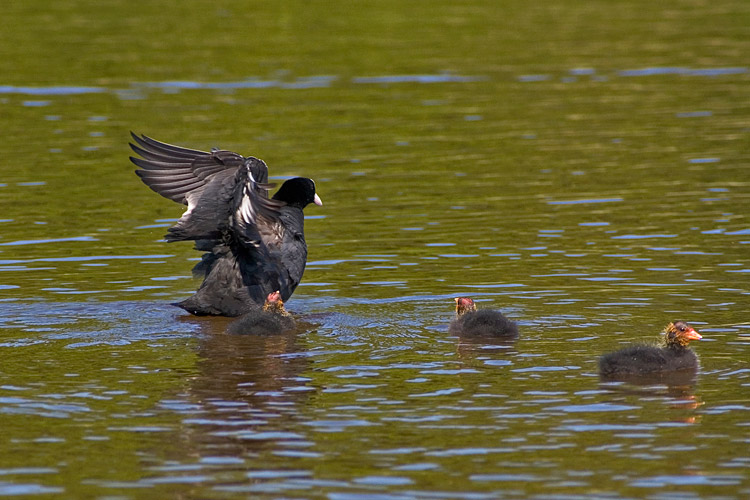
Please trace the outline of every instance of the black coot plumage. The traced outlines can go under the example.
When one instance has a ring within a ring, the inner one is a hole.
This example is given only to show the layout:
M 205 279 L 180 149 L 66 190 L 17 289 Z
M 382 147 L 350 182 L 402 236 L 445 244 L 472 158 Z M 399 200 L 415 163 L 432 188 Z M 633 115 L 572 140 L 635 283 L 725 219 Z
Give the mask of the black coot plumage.
M 253 309 L 236 320 L 228 326 L 228 332 L 232 334 L 247 334 L 263 336 L 279 334 L 293 330 L 296 324 L 291 315 L 286 311 L 280 292 L 276 291 L 269 294 L 262 308 L 257 308 Z
M 698 360 L 696 354 L 689 348 L 689 341 L 698 340 L 703 337 L 689 325 L 682 321 L 675 321 L 668 324 L 664 330 L 664 337 L 661 346 L 647 345 L 633 345 L 601 356 L 599 360 L 599 372 L 602 376 L 609 377 L 621 375 L 637 375 L 672 372 L 677 371 L 696 371 L 698 367 Z
M 152 190 L 169 199 L 187 205 L 187 210 L 166 235 L 166 241 L 195 241 L 195 249 L 207 252 L 193 270 L 194 274 L 205 278 L 196 294 L 176 305 L 196 315 L 215 315 L 238 316 L 263 304 L 269 293 L 279 291 L 283 301 L 288 300 L 301 280 L 306 265 L 307 249 L 304 233 L 303 209 L 310 203 L 322 205 L 311 179 L 298 177 L 286 180 L 272 198 L 268 198 L 268 172 L 266 164 L 260 159 L 242 156 L 230 151 L 214 149 L 208 152 L 183 148 L 160 142 L 143 135 L 139 136 L 131 132 L 134 142 L 129 145 L 141 158 L 131 157 L 131 161 L 140 168 L 135 172 Z
M 497 337 L 501 337 L 510 339 L 518 337 L 518 328 L 516 323 L 509 319 L 499 312 L 485 309 L 477 310 L 475 303 L 471 298 L 465 297 L 456 297 L 454 300 L 456 304 L 456 315 L 452 321 L 449 328 L 449 332 L 454 335 Z

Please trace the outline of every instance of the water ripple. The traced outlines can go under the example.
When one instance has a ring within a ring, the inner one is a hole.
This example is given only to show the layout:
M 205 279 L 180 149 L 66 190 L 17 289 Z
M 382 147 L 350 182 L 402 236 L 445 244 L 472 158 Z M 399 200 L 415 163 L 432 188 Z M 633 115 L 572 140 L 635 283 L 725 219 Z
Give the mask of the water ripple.
M 78 237 L 58 238 L 31 240 L 22 240 L 14 241 L 10 242 L 0 243 L 0 246 L 12 246 L 31 245 L 52 243 L 69 242 L 90 242 L 99 241 L 98 239 L 90 236 L 82 236 Z

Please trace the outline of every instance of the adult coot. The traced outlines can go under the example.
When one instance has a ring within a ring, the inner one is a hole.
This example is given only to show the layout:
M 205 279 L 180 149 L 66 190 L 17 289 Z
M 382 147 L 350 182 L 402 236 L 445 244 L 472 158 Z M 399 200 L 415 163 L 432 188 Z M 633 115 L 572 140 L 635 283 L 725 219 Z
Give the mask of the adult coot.
M 276 291 L 269 294 L 262 308 L 256 308 L 251 310 L 236 320 L 228 326 L 228 332 L 234 334 L 272 335 L 278 334 L 292 330 L 295 326 L 295 322 L 291 315 L 286 311 L 280 292 Z
M 129 145 L 141 158 L 129 157 L 138 168 L 136 173 L 152 190 L 169 199 L 187 205 L 187 210 L 175 225 L 169 229 L 165 238 L 168 242 L 194 240 L 196 250 L 207 252 L 193 270 L 194 274 L 205 278 L 195 295 L 175 305 L 197 315 L 215 315 L 238 316 L 262 304 L 270 293 L 279 290 L 282 300 L 288 300 L 301 280 L 306 265 L 307 251 L 303 228 L 303 209 L 310 203 L 322 205 L 311 179 L 298 177 L 286 180 L 272 198 L 268 198 L 268 172 L 266 164 L 260 159 L 242 156 L 230 151 L 213 149 L 209 152 L 188 149 L 159 142 L 144 135 L 138 136 L 131 132 L 134 142 Z
M 479 336 L 511 338 L 516 338 L 518 335 L 518 328 L 516 323 L 510 320 L 499 312 L 485 309 L 477 310 L 475 303 L 471 298 L 463 297 L 456 297 L 454 300 L 456 304 L 456 316 L 452 321 L 449 328 L 449 332 L 454 335 Z
M 689 341 L 698 340 L 703 337 L 689 325 L 682 321 L 675 321 L 668 324 L 663 331 L 664 337 L 661 346 L 647 345 L 635 345 L 601 356 L 599 360 L 599 371 L 602 376 L 637 375 L 681 371 L 696 371 L 698 367 L 698 360 L 696 355 L 689 347 Z

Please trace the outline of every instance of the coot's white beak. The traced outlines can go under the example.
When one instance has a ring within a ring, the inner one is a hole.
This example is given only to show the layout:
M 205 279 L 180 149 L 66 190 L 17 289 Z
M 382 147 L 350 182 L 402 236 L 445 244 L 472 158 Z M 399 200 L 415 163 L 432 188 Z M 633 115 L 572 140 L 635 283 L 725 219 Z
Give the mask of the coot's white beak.
M 318 195 L 316 193 L 313 201 L 315 205 L 321 206 L 323 205 L 322 201 Z

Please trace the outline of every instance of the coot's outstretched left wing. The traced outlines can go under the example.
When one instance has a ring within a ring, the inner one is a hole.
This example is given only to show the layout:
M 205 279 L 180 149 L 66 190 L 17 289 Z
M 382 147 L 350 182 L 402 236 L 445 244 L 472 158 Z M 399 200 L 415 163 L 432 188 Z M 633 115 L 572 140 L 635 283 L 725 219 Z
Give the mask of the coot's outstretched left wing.
M 238 236 L 247 242 L 260 240 L 255 226 L 259 220 L 278 217 L 278 209 L 284 204 L 269 198 L 268 190 L 274 187 L 268 183 L 268 169 L 263 161 L 253 157 L 245 157 L 227 150 L 213 149 L 209 152 L 180 147 L 158 141 L 144 135 L 139 136 L 131 132 L 134 142 L 129 145 L 141 158 L 129 157 L 138 168 L 136 173 L 152 190 L 169 199 L 187 205 L 188 209 L 166 235 L 167 241 L 196 240 L 207 240 L 204 247 L 224 238 L 225 231 L 239 229 L 229 227 L 231 214 L 235 212 L 242 215 L 242 231 Z
M 158 141 L 144 135 L 139 136 L 131 132 L 134 143 L 129 144 L 133 151 L 142 158 L 130 157 L 131 162 L 140 168 L 135 172 L 151 189 L 163 196 L 179 203 L 188 204 L 187 196 L 190 192 L 194 194 L 204 189 L 214 175 L 225 170 L 235 170 L 246 162 L 246 157 L 230 151 L 215 149 L 208 152 L 180 147 Z M 264 162 L 253 162 L 253 177 L 259 185 L 267 184 L 268 172 Z M 258 195 L 267 197 L 267 190 L 259 190 Z

